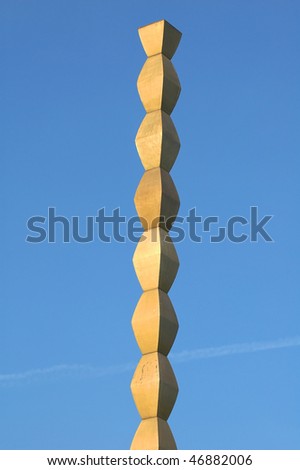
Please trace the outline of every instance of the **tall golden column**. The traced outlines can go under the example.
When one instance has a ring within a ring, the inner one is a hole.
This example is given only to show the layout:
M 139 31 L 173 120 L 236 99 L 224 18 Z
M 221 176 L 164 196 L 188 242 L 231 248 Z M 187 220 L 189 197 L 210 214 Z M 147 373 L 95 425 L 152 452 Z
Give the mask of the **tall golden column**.
M 177 215 L 180 203 L 176 188 L 169 173 L 178 155 L 180 142 L 172 120 L 170 116 L 180 94 L 180 83 L 171 61 L 181 38 L 181 33 L 166 21 L 162 20 L 140 28 L 138 31 L 147 59 L 139 75 L 137 83 L 138 92 L 146 113 L 136 136 L 136 147 L 145 170 L 138 187 L 134 198 L 136 209 L 145 231 L 139 241 L 133 257 L 134 268 L 143 291 L 135 310 L 132 320 L 134 334 L 142 355 L 131 382 L 131 390 L 137 408 L 142 419 L 131 444 L 131 449 L 157 450 L 162 449 L 176 449 L 175 441 L 167 421 L 177 398 L 178 386 L 173 370 L 167 356 L 174 341 L 178 330 L 178 321 L 168 293 L 176 276 L 179 264 L 175 248 L 168 233 Z

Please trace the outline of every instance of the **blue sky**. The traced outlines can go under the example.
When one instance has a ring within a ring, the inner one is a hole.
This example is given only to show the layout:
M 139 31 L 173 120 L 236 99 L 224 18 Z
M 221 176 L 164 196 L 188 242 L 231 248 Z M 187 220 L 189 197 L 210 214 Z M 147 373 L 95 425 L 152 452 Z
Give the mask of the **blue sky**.
M 128 449 L 139 420 L 128 386 L 140 355 L 129 324 L 141 291 L 131 263 L 134 243 L 64 243 L 58 229 L 56 243 L 27 244 L 26 220 L 33 215 L 47 216 L 48 206 L 67 217 L 78 215 L 82 222 L 103 206 L 109 214 L 117 206 L 127 218 L 136 214 L 132 199 L 143 171 L 133 140 L 144 114 L 136 89 L 136 79 L 146 58 L 137 34 L 137 27 L 164 18 L 182 31 L 183 37 L 173 61 L 181 81 L 182 93 L 172 116 L 181 140 L 181 150 L 172 172 L 181 200 L 180 216 L 194 206 L 202 217 L 217 215 L 223 223 L 234 214 L 248 217 L 250 206 L 258 206 L 260 215 L 274 215 L 267 228 L 275 242 L 239 243 L 193 243 L 187 238 L 176 247 L 182 265 L 170 293 L 181 326 L 172 351 L 172 362 L 181 390 L 169 421 L 180 449 L 299 449 L 300 418 L 299 337 L 299 179 L 299 37 L 300 5 L 295 1 L 193 1 L 135 1 L 93 0 L 27 1 L 3 0 L 0 5 L 0 40 L 2 53 L 1 94 L 1 151 L 3 166 L 1 173 L 2 216 L 1 247 L 2 285 L 0 331 L 0 445 L 2 449 Z

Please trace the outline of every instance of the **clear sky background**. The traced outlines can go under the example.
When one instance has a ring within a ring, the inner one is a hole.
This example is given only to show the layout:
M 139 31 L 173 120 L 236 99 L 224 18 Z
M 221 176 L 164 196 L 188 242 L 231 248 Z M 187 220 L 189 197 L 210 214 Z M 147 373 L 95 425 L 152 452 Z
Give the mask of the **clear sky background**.
M 173 61 L 182 85 L 182 93 L 172 116 L 183 145 L 172 172 L 181 200 L 180 215 L 185 216 L 189 208 L 196 207 L 200 216 L 218 215 L 224 223 L 233 214 L 248 217 L 250 206 L 258 206 L 260 215 L 274 214 L 267 227 L 275 242 L 241 243 L 193 243 L 187 238 L 176 247 L 182 265 L 170 294 L 181 325 L 171 359 L 181 390 L 169 421 L 180 449 L 299 449 L 300 417 L 299 335 L 299 197 L 300 4 L 295 0 L 221 0 L 149 1 L 81 0 L 29 1 L 2 0 L 0 4 L 1 83 L 1 199 L 2 203 L 1 260 L 0 377 L 0 448 L 5 449 L 128 449 L 140 420 L 128 387 L 140 354 L 129 323 L 141 291 L 131 263 L 135 243 L 62 243 L 61 231 L 57 231 L 57 243 L 27 244 L 27 235 L 26 220 L 33 215 L 47 216 L 47 207 L 55 207 L 59 215 L 80 215 L 82 232 L 86 215 L 94 216 L 102 206 L 109 213 L 118 206 L 126 217 L 135 215 L 133 197 L 143 170 L 133 141 L 144 114 L 136 89 L 136 79 L 146 58 L 137 34 L 137 27 L 164 18 L 184 33 Z M 181 352 L 187 351 L 183 363 L 178 360 Z

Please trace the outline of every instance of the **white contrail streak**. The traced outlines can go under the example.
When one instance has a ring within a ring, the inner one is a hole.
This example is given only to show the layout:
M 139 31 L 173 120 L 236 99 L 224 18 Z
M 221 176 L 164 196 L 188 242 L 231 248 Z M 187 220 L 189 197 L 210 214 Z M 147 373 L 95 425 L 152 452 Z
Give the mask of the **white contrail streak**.
M 27 382 L 40 381 L 44 379 L 56 379 L 60 377 L 94 378 L 112 375 L 117 375 L 133 369 L 135 367 L 131 362 L 126 364 L 106 367 L 96 367 L 88 365 L 75 364 L 71 365 L 65 364 L 52 366 L 47 368 L 33 369 L 20 373 L 4 374 L 0 374 L 0 386 L 8 385 Z
M 217 347 L 212 347 L 183 351 L 179 353 L 169 354 L 173 361 L 180 362 L 188 362 L 194 360 L 206 359 L 211 358 L 232 355 L 248 353 L 252 353 L 269 350 L 276 349 L 298 347 L 300 346 L 300 336 L 293 337 L 269 341 L 259 342 L 243 343 L 239 343 Z
M 107 367 L 98 367 L 87 365 L 74 364 L 74 365 L 63 364 L 50 367 L 30 370 L 20 373 L 0 374 L 0 387 L 35 381 L 40 381 L 44 379 L 57 379 L 61 377 L 94 378 L 112 375 L 117 375 L 134 369 L 135 365 L 132 363 L 118 365 Z M 248 353 L 252 353 L 269 350 L 285 348 L 300 347 L 300 336 L 286 338 L 271 341 L 244 343 L 238 343 L 224 346 L 204 348 L 184 351 L 170 354 L 172 362 L 182 363 L 197 360 Z

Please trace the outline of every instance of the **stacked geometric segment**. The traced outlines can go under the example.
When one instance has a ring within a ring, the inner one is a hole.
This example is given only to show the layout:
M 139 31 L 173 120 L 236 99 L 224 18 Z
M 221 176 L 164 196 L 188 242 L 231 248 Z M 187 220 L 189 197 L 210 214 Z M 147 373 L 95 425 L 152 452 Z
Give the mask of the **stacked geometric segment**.
M 174 183 L 169 173 L 178 155 L 180 142 L 170 115 L 178 99 L 181 88 L 176 72 L 170 60 L 175 52 L 182 34 L 166 21 L 162 20 L 138 29 L 143 47 L 148 57 L 138 77 L 137 86 L 140 98 L 147 113 L 141 124 L 136 137 L 136 146 L 142 163 L 145 169 L 134 198 L 136 209 L 144 228 L 144 232 L 138 244 L 133 257 L 135 271 L 143 291 L 132 318 L 132 326 L 142 357 L 135 371 L 131 384 L 132 395 L 142 420 L 132 441 L 131 448 L 145 450 L 176 449 L 176 444 L 167 421 L 177 398 L 178 386 L 173 370 L 167 356 L 174 342 L 178 328 L 178 321 L 168 293 L 176 276 L 179 265 L 177 254 L 173 243 L 168 233 L 177 215 L 180 202 Z

